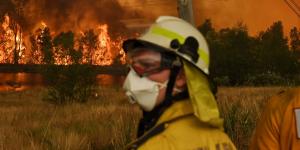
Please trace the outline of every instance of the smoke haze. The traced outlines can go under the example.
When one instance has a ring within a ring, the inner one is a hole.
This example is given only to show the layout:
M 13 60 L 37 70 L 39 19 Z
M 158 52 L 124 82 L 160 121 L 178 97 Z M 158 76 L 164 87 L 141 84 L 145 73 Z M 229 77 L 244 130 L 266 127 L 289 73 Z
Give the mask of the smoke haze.
M 0 14 L 11 11 L 12 12 L 16 10 L 11 1 L 24 1 L 23 12 L 24 30 L 31 33 L 36 28 L 40 26 L 41 21 L 43 21 L 49 26 L 52 31 L 58 32 L 71 30 L 76 31 L 80 31 L 95 27 L 99 24 L 104 23 L 108 24 L 110 32 L 119 33 L 126 31 L 125 25 L 123 24 L 122 20 L 128 20 L 138 18 L 144 20 L 150 24 L 152 22 L 160 15 L 168 15 L 177 16 L 177 0 L 1 0 L 0 5 Z M 200 25 L 204 20 L 208 18 L 212 20 L 213 24 L 217 29 L 234 26 L 239 22 L 242 22 L 247 25 L 251 34 L 257 34 L 257 32 L 264 30 L 274 22 L 280 20 L 283 22 L 286 34 L 294 26 L 300 26 L 300 20 L 294 12 L 285 4 L 284 0 L 198 0 L 194 0 L 194 11 L 197 25 Z M 300 7 L 300 0 L 294 0 L 299 5 Z
M 211 19 L 214 25 L 218 29 L 233 26 L 240 22 L 242 22 L 247 25 L 249 30 L 251 34 L 256 34 L 260 31 L 264 30 L 276 21 L 280 20 L 284 23 L 285 31 L 287 34 L 294 25 L 299 27 L 300 23 L 300 19 L 288 6 L 283 0 L 216 0 L 193 0 L 194 4 L 194 9 L 195 17 L 197 25 L 199 25 L 206 19 Z M 147 19 L 154 20 L 157 16 L 164 15 L 170 15 L 177 16 L 177 0 L 119 0 L 124 7 L 134 8 L 140 11 L 140 14 L 143 14 Z M 295 1 L 300 7 L 300 0 L 294 0 Z
M 52 29 L 55 31 L 60 31 L 73 30 L 77 31 L 80 30 L 84 30 L 95 27 L 99 24 L 104 24 L 105 23 L 115 28 L 110 28 L 110 30 L 115 29 L 113 30 L 119 31 L 117 30 L 125 27 L 119 22 L 125 12 L 125 11 L 119 4 L 116 0 L 30 0 L 25 7 L 26 16 L 27 20 L 30 20 L 31 28 L 43 21 Z

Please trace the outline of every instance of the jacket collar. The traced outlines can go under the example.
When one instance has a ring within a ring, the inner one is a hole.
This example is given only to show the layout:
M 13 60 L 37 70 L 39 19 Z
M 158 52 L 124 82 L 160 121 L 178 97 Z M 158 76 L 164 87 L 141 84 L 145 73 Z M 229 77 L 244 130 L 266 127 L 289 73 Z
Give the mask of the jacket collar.
M 176 118 L 190 114 L 193 114 L 193 110 L 192 105 L 190 101 L 191 100 L 184 100 L 173 103 L 168 109 L 165 110 L 165 111 L 161 116 L 157 122 L 156 125 L 161 123 L 164 122 L 169 121 Z

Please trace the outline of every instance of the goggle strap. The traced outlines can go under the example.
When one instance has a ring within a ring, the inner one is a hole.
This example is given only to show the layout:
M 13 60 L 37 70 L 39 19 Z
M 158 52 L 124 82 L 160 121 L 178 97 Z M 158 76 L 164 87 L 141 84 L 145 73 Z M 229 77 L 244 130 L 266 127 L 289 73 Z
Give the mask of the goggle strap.
M 176 57 L 176 60 L 174 60 L 172 66 L 181 67 L 182 65 L 183 64 L 181 59 L 178 58 L 180 57 Z
M 181 66 L 182 64 L 180 59 L 178 59 L 180 58 L 176 56 L 169 53 L 161 53 L 161 68 L 173 68 L 175 66 Z

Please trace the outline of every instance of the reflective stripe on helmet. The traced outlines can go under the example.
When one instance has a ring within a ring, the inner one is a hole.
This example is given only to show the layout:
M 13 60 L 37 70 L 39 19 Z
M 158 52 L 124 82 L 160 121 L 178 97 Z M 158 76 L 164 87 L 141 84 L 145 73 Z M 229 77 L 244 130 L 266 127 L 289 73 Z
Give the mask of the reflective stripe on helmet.
M 151 33 L 154 34 L 160 35 L 171 40 L 176 39 L 178 39 L 181 44 L 183 44 L 185 39 L 183 36 L 177 33 L 170 30 L 168 30 L 164 28 L 162 28 L 158 26 L 154 25 L 150 30 Z M 203 50 L 199 48 L 198 50 L 198 54 L 200 51 L 200 57 L 204 63 L 208 66 L 209 64 L 209 57 L 207 53 Z

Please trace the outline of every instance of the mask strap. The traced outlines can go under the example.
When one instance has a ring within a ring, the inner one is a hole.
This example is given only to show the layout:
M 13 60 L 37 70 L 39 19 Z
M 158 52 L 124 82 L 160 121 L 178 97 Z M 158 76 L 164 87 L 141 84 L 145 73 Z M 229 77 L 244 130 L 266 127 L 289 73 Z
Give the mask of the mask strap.
M 161 89 L 167 87 L 167 85 L 169 81 L 168 79 L 167 81 L 164 82 L 166 83 L 158 83 L 159 87 L 159 89 Z M 173 89 L 175 92 L 180 93 L 184 91 L 179 89 L 175 87 Z
M 174 66 L 171 70 L 171 71 L 168 84 L 167 85 L 166 94 L 165 94 L 166 96 L 164 102 L 165 102 L 167 106 L 169 106 L 173 103 L 172 99 L 173 97 L 172 95 L 176 80 L 176 78 L 179 72 L 181 67 L 177 66 Z
M 168 83 L 167 82 L 166 96 L 164 101 L 160 105 L 156 107 L 150 112 L 143 111 L 143 117 L 140 121 L 139 123 L 137 137 L 139 137 L 141 136 L 147 131 L 154 126 L 161 115 L 165 110 L 167 108 L 173 103 L 173 97 L 172 95 L 173 89 L 175 85 L 176 78 L 179 72 L 181 67 L 179 66 L 174 66 L 171 70 L 171 71 Z

